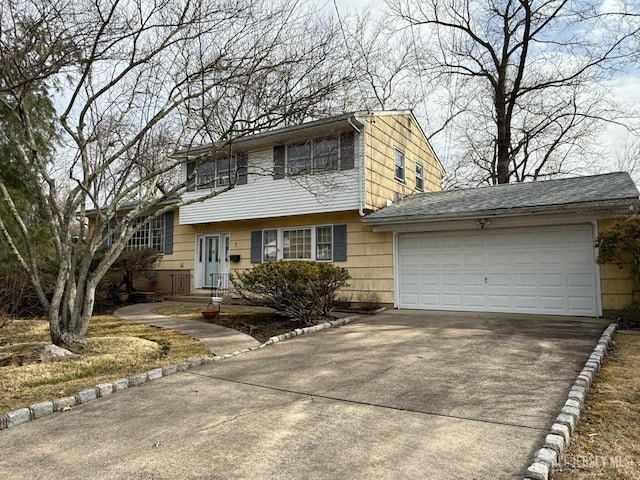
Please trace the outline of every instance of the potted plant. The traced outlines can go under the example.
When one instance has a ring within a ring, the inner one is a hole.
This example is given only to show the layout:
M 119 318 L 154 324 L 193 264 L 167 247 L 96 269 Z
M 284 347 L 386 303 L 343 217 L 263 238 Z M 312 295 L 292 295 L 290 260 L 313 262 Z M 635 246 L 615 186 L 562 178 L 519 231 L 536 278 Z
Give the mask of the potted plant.
M 206 308 L 201 312 L 203 318 L 210 320 L 217 318 L 220 313 L 222 303 L 223 299 L 222 297 L 212 296 L 210 301 Z

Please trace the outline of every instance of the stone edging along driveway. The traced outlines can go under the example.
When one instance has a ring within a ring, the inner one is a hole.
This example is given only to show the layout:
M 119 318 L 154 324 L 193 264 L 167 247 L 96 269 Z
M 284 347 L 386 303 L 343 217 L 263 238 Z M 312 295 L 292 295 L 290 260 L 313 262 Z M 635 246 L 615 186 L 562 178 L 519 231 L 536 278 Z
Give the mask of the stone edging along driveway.
M 350 323 L 360 319 L 359 315 L 335 320 L 314 326 L 299 329 L 268 339 L 265 343 L 229 353 L 225 355 L 191 359 L 176 365 L 169 365 L 125 378 L 121 378 L 109 383 L 104 383 L 80 391 L 71 396 L 37 403 L 24 408 L 8 412 L 0 417 L 0 430 L 5 429 L 58 412 L 64 412 L 75 406 L 154 380 L 179 372 L 183 372 L 192 368 L 260 349 L 293 337 Z M 566 401 L 545 439 L 544 444 L 535 454 L 533 463 L 526 469 L 525 480 L 548 480 L 555 466 L 564 460 L 564 455 L 572 434 L 580 418 L 580 413 L 585 401 L 587 393 L 592 384 L 597 373 L 604 362 L 617 325 L 611 323 L 601 336 L 599 341 L 573 385 Z
M 58 412 L 68 411 L 73 407 L 117 392 L 135 386 L 179 372 L 183 372 L 191 368 L 215 362 L 227 358 L 232 357 L 268 346 L 293 337 L 330 328 L 338 327 L 360 319 L 359 315 L 338 319 L 313 326 L 297 329 L 281 335 L 272 337 L 262 344 L 232 352 L 224 355 L 190 359 L 177 365 L 169 365 L 151 370 L 125 378 L 121 378 L 109 383 L 99 384 L 91 388 L 83 389 L 71 396 L 33 404 L 27 407 L 8 412 L 0 417 L 0 430 L 5 429 Z
M 596 375 L 606 358 L 613 334 L 617 328 L 617 324 L 613 323 L 607 327 L 568 394 L 568 398 L 561 410 L 544 441 L 544 446 L 536 452 L 534 461 L 527 469 L 524 480 L 548 480 L 551 475 L 553 468 L 563 461 L 566 449 L 569 445 L 570 439 L 580 418 L 581 410 L 583 406 L 588 392 L 594 380 Z

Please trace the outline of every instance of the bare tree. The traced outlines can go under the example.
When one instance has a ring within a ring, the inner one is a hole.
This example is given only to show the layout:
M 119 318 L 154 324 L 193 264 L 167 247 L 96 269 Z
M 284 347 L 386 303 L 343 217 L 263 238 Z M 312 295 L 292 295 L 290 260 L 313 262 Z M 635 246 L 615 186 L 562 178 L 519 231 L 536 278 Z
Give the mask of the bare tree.
M 448 2 L 433 1 L 387 0 L 388 7 L 404 24 L 422 30 L 421 49 L 427 53 L 423 74 L 442 79 L 447 89 L 466 92 L 465 113 L 457 118 L 456 155 L 461 161 L 452 171 L 465 183 L 504 183 L 537 179 L 571 171 L 575 158 L 583 158 L 604 121 L 617 121 L 616 107 L 604 87 L 606 79 L 624 65 L 634 37 L 638 32 L 637 18 L 620 11 L 607 11 L 604 2 L 585 0 L 509 0 L 502 2 L 491 0 L 455 0 Z
M 625 171 L 629 173 L 636 183 L 640 182 L 640 139 L 637 137 L 628 141 L 618 148 L 616 152 L 615 165 L 616 169 L 620 171 Z
M 374 20 L 367 11 L 361 14 L 352 14 L 340 19 L 342 31 L 349 54 L 349 58 L 357 80 L 357 88 L 350 89 L 351 102 L 361 109 L 411 109 L 417 106 L 424 98 L 416 80 L 419 54 L 409 32 L 398 31 L 385 25 L 384 19 Z
M 19 228 L 15 234 L 0 220 L 0 233 L 36 288 L 41 303 L 48 311 L 52 342 L 74 349 L 84 345 L 98 283 L 141 225 L 139 218 L 151 221 L 180 203 L 190 179 L 179 173 L 187 156 L 173 154 L 208 141 L 222 150 L 240 136 L 308 118 L 331 108 L 331 96 L 346 79 L 334 24 L 302 1 L 198 0 L 4 0 L 0 12 L 0 100 L 22 133 L 9 138 L 20 168 L 26 171 L 53 244 L 57 273 L 52 295 L 45 292 L 36 260 L 37 253 L 23 212 L 15 206 L 14 198 L 0 175 L 0 197 Z M 32 100 L 35 94 L 50 98 L 55 92 L 55 130 L 61 135 L 54 151 L 39 144 Z M 88 208 L 95 212 L 92 229 L 84 222 Z M 197 202 L 226 191 L 214 190 Z

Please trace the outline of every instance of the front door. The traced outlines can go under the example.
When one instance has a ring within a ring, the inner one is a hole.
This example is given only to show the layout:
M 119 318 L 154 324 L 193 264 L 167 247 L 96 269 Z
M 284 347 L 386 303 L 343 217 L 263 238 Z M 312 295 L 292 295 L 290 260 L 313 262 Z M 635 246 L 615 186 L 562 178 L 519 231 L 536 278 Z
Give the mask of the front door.
M 219 235 L 204 236 L 204 245 L 203 274 L 204 272 L 203 285 L 206 287 L 221 287 L 220 266 L 220 239 Z
M 195 289 L 216 287 L 223 289 L 228 289 L 228 281 L 229 265 L 228 260 L 229 248 L 229 233 L 218 233 L 212 234 L 196 235 L 196 252 L 194 278 Z

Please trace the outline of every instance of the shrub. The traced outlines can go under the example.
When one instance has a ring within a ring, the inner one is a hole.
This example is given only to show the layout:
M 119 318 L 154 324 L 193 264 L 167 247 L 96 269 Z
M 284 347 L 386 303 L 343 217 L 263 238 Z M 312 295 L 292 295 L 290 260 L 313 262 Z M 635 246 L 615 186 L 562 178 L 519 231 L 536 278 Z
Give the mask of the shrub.
M 299 320 L 308 325 L 315 323 L 323 316 L 327 315 L 338 289 L 347 285 L 350 275 L 346 269 L 325 263 L 281 260 L 282 261 L 263 263 L 250 270 L 231 276 L 232 283 L 240 295 L 246 300 L 255 304 L 271 306 L 286 315 Z
M 640 287 L 640 216 L 633 215 L 615 223 L 608 231 L 601 234 L 595 244 L 599 251 L 598 263 L 603 264 L 616 264 L 621 268 L 625 267 L 629 268 L 630 273 L 636 287 Z
M 18 269 L 11 271 L 2 271 L 0 274 L 0 316 L 13 317 L 29 317 L 40 316 L 46 314 L 43 308 L 34 286 L 26 273 Z M 43 274 L 41 284 L 46 294 L 49 294 L 53 286 L 55 280 L 51 275 Z M 0 324 L 4 321 L 0 318 Z
M 103 277 L 96 292 L 95 303 L 96 305 L 94 311 L 108 311 L 112 309 L 120 293 L 126 293 L 130 294 L 136 292 L 137 288 L 134 284 L 134 279 L 148 278 L 160 259 L 160 253 L 153 249 L 148 248 L 142 249 L 124 250 Z M 103 256 L 105 251 L 99 251 L 94 258 L 94 266 Z M 146 284 L 141 288 L 148 288 Z
M 360 292 L 357 296 L 357 302 L 361 310 L 366 311 L 371 311 L 379 309 L 381 306 L 379 295 L 375 292 Z
M 620 312 L 618 320 L 619 326 L 622 328 L 640 328 L 640 302 L 637 301 L 633 301 L 623 309 Z

